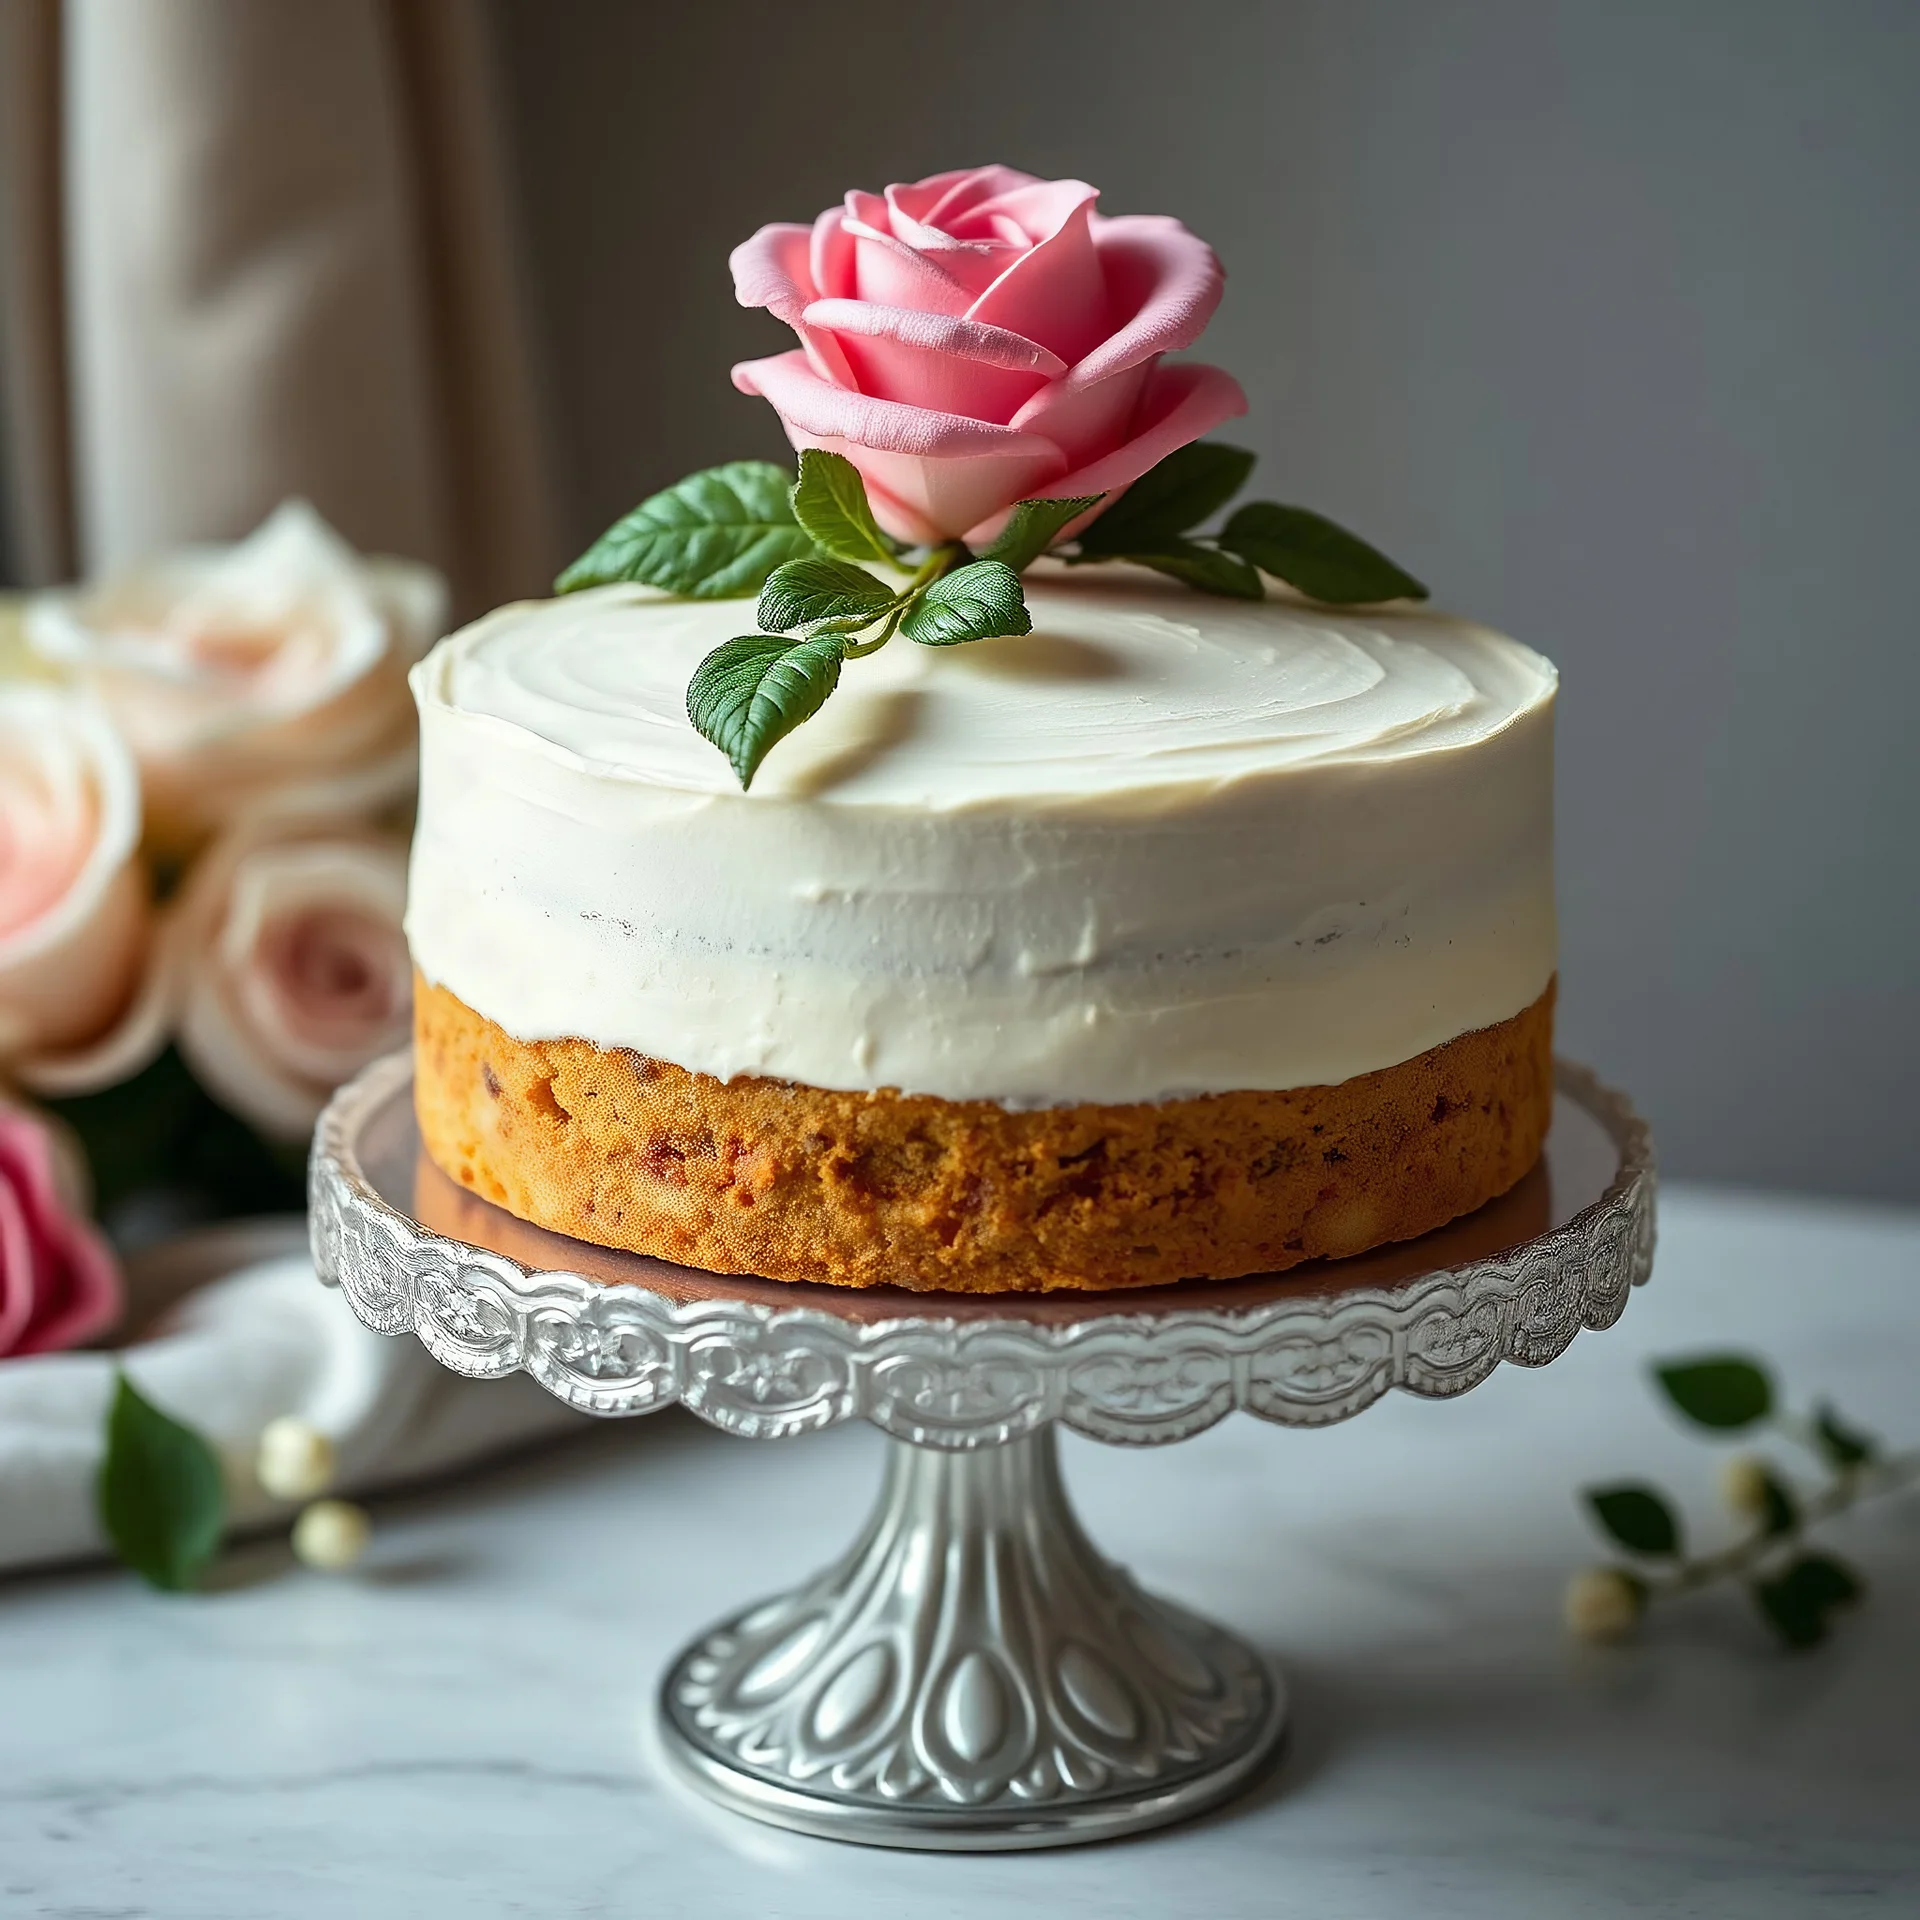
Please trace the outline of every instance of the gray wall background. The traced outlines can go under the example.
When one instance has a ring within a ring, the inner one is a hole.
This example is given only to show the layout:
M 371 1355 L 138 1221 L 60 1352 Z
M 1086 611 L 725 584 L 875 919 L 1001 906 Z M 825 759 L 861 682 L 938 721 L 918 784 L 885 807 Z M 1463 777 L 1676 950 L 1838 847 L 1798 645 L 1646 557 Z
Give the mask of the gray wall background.
M 807 219 L 843 191 L 991 158 L 1100 185 L 1110 211 L 1173 211 L 1215 245 L 1229 266 L 1229 298 L 1200 350 L 1243 378 L 1254 412 L 1227 435 L 1261 450 L 1263 490 L 1316 505 L 1368 533 L 1434 584 L 1441 602 L 1503 626 L 1556 657 L 1564 673 L 1559 814 L 1564 938 L 1563 1043 L 1637 1094 L 1677 1175 L 1919 1198 L 1920 655 L 1910 582 L 1920 550 L 1920 258 L 1920 8 L 1906 2 L 1282 0 L 1264 4 L 972 0 L 965 6 L 734 3 L 672 10 L 620 0 L 499 0 L 532 253 L 579 540 L 681 471 L 783 446 L 769 409 L 731 393 L 728 364 L 786 343 L 775 323 L 732 306 L 725 254 L 764 219 Z

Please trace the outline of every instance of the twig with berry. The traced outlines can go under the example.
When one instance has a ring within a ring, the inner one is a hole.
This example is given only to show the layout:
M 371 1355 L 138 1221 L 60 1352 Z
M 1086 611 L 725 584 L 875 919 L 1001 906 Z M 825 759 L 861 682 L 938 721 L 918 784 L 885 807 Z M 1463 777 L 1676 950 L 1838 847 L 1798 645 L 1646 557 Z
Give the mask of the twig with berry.
M 1567 1625 L 1583 1638 L 1615 1641 L 1634 1631 L 1651 1605 L 1725 1580 L 1742 1581 L 1765 1624 L 1790 1649 L 1805 1649 L 1826 1638 L 1835 1612 L 1859 1600 L 1866 1589 L 1861 1573 L 1840 1558 L 1807 1542 L 1813 1528 L 1867 1500 L 1920 1482 L 1920 1451 L 1893 1455 L 1823 1402 L 1804 1415 L 1781 1407 L 1772 1377 L 1762 1364 L 1742 1355 L 1706 1355 L 1655 1364 L 1654 1377 L 1669 1404 L 1692 1426 L 1720 1435 L 1768 1430 L 1807 1453 L 1824 1477 L 1811 1491 L 1792 1480 L 1773 1461 L 1753 1452 L 1737 1452 L 1721 1463 L 1722 1498 L 1744 1530 L 1728 1545 L 1707 1553 L 1690 1553 L 1678 1511 L 1665 1494 L 1644 1482 L 1625 1482 L 1584 1489 L 1584 1501 L 1601 1530 L 1634 1561 L 1589 1568 L 1574 1576 L 1564 1597 Z

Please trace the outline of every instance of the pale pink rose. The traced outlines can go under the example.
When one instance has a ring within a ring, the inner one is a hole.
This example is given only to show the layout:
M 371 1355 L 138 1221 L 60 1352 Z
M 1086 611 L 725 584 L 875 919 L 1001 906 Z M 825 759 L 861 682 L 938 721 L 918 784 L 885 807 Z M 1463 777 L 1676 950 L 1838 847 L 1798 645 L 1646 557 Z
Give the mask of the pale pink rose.
M 356 555 L 304 502 L 289 502 L 238 546 L 186 549 L 91 585 L 37 596 L 28 610 L 27 633 L 34 648 L 97 691 L 131 745 L 143 777 L 149 836 L 164 849 L 182 851 L 235 820 L 339 818 L 375 810 L 406 797 L 417 774 L 415 719 L 405 675 L 446 623 L 446 584 L 425 565 Z
M 84 1196 L 76 1162 L 41 1119 L 19 1107 L 0 1103 L 0 1357 L 45 1353 L 74 1346 L 105 1330 L 118 1315 L 121 1295 L 117 1267 L 106 1241 L 85 1217 Z
M 137 1037 L 130 1049 L 121 1044 L 149 953 L 151 920 L 146 872 L 138 857 L 142 810 L 137 774 L 126 746 L 97 702 L 70 689 L 18 681 L 0 681 L 0 1072 L 42 1087 L 42 1067 L 55 1067 L 69 1055 L 117 1052 L 104 1077 L 83 1078 L 86 1085 L 100 1085 L 140 1067 L 160 1043 L 158 1033 Z
M 401 925 L 406 889 L 406 849 L 388 838 L 281 833 L 270 838 L 244 829 L 211 845 L 189 873 L 167 932 L 177 976 L 176 1042 L 193 1073 L 214 1097 L 270 1136 L 293 1141 L 306 1137 L 330 1093 L 373 1059 L 405 1043 L 410 1021 L 410 963 Z
M 988 538 L 1017 499 L 1118 493 L 1163 457 L 1247 409 L 1239 383 L 1214 366 L 1162 364 L 1162 355 L 1193 343 L 1219 303 L 1223 274 L 1214 252 L 1176 220 L 1160 216 L 1101 217 L 1095 189 L 1075 180 L 1047 182 L 993 165 L 889 187 L 883 196 L 855 190 L 811 225 L 766 225 L 730 257 L 739 302 L 766 308 L 800 335 L 801 349 L 735 367 L 734 384 L 773 403 L 794 445 L 841 452 L 862 471 L 876 517 L 895 536 L 914 543 Z

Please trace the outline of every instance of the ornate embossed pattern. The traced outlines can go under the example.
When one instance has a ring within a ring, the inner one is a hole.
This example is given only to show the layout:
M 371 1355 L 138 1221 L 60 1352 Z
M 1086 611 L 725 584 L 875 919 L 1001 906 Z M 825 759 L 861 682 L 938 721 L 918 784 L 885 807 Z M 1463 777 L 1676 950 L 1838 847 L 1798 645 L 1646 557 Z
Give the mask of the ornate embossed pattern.
M 1278 1730 L 1278 1685 L 1257 1655 L 1226 1632 L 1151 1597 L 1092 1548 L 1066 1500 L 1051 1431 L 980 1454 L 893 1448 L 881 1502 L 862 1539 L 841 1562 L 810 1582 L 715 1628 L 682 1653 L 663 1685 L 663 1712 L 678 1738 L 734 1774 L 857 1810 L 934 1809 L 949 1820 L 1110 1803 L 1224 1771 L 1270 1742 Z
M 1580 1329 L 1611 1326 L 1652 1265 L 1655 1178 L 1648 1133 L 1627 1104 L 1578 1066 L 1559 1064 L 1558 1087 L 1605 1125 L 1619 1152 L 1619 1171 L 1603 1196 L 1568 1223 L 1509 1253 L 1391 1288 L 1282 1300 L 1241 1313 L 1098 1314 L 1060 1324 L 936 1317 L 859 1324 L 813 1308 L 720 1301 L 684 1305 L 634 1286 L 606 1286 L 569 1272 L 530 1272 L 506 1258 L 427 1232 L 381 1199 L 359 1169 L 356 1131 L 406 1087 L 411 1060 L 403 1053 L 377 1063 L 336 1096 L 320 1123 L 311 1164 L 311 1232 L 320 1275 L 342 1287 L 359 1318 L 383 1333 L 415 1332 L 444 1366 L 478 1378 L 524 1369 L 571 1406 L 599 1415 L 636 1415 L 678 1401 L 714 1424 L 751 1438 L 783 1437 L 859 1417 L 920 1446 L 963 1450 L 997 1445 L 1057 1421 L 1103 1441 L 1137 1444 L 1182 1440 L 1238 1409 L 1281 1424 L 1316 1427 L 1354 1416 L 1392 1387 L 1435 1398 L 1473 1388 L 1503 1361 L 1536 1367 L 1558 1357 Z

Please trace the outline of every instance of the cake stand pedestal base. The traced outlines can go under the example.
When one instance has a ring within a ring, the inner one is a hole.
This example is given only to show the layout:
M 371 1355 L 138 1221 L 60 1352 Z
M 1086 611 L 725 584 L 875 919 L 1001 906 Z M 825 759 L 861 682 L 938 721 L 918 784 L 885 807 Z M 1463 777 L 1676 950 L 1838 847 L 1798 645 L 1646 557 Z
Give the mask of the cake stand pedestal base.
M 882 1497 L 862 1536 L 840 1561 L 801 1586 L 722 1623 L 686 1648 L 668 1671 L 659 1700 L 665 1754 L 690 1785 L 742 1813 L 824 1838 L 954 1852 L 1050 1846 L 1110 1838 L 1184 1818 L 1235 1793 L 1279 1744 L 1286 1717 L 1280 1680 L 1254 1650 L 1219 1627 L 1150 1595 L 1096 1551 L 1070 1506 L 1051 1427 L 999 1446 L 954 1453 L 892 1441 Z

